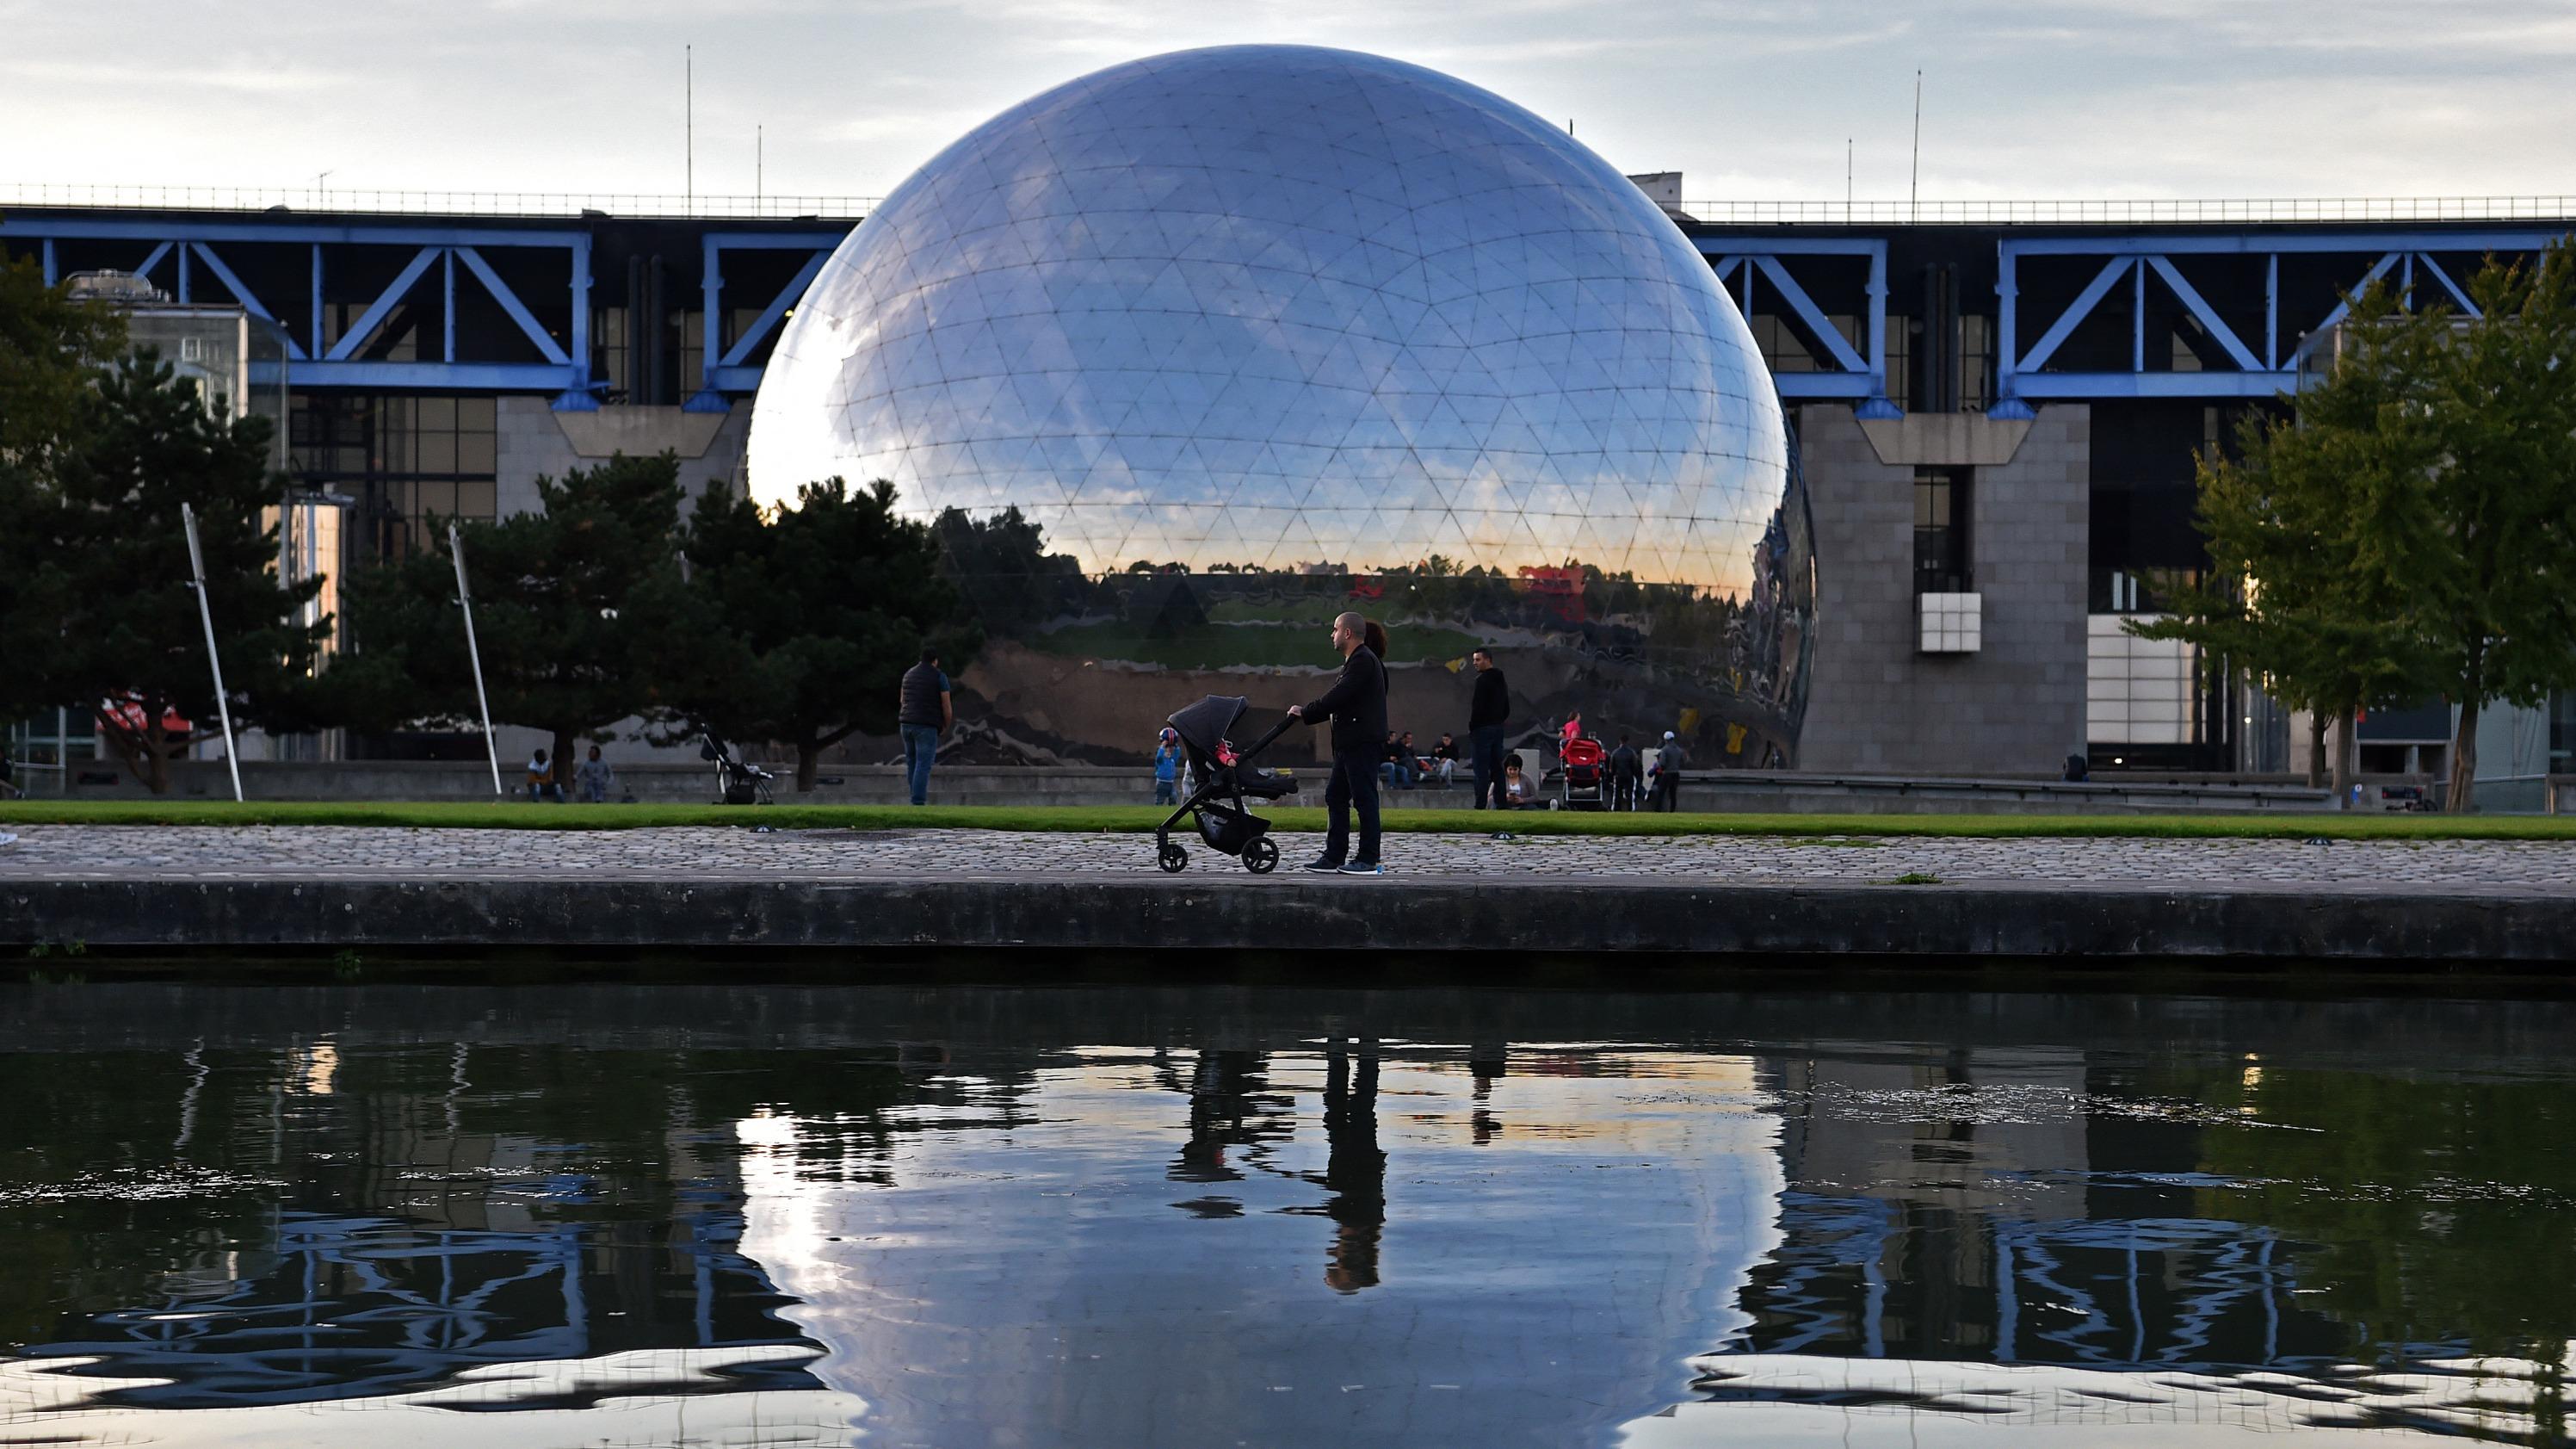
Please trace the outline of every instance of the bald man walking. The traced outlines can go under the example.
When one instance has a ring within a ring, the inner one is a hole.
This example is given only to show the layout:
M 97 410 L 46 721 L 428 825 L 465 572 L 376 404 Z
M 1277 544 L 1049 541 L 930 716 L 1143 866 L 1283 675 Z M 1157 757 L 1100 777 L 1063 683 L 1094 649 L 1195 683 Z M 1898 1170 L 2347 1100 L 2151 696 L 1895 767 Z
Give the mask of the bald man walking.
M 1331 643 L 1346 661 L 1337 682 L 1319 700 L 1291 707 L 1288 714 L 1315 723 L 1331 720 L 1331 772 L 1325 795 L 1330 823 L 1324 853 L 1306 867 L 1311 872 L 1374 876 L 1384 874 L 1380 865 L 1379 769 L 1387 733 L 1386 678 L 1381 659 L 1366 643 L 1368 626 L 1357 612 L 1344 612 L 1333 621 Z M 1349 817 L 1355 809 L 1360 824 L 1357 855 L 1350 855 Z

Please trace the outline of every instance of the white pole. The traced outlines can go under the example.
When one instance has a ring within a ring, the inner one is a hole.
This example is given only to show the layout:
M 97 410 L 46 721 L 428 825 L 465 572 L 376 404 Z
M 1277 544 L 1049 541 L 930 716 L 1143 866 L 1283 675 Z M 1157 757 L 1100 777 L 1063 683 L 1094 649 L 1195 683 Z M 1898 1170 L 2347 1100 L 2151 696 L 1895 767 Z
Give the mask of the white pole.
M 496 797 L 503 793 L 497 755 L 497 744 L 493 736 L 472 616 L 470 596 L 460 534 L 456 524 L 451 523 L 448 529 L 460 603 L 463 610 L 470 658 L 474 675 L 480 714 Z
M 214 689 L 225 742 L 227 765 L 236 802 L 241 804 L 243 797 L 225 687 L 221 673 L 205 580 L 198 530 L 192 507 L 182 502 L 183 523 L 191 561 L 193 586 L 197 596 L 208 649 Z

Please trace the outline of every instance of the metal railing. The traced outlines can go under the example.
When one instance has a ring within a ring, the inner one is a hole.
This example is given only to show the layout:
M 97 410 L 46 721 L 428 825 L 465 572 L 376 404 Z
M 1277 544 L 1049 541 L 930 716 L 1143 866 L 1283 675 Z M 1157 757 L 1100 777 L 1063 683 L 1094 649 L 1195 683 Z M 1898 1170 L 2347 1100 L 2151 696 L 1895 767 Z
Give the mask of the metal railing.
M 2576 195 L 2543 196 L 1900 200 L 1705 200 L 1682 202 L 1682 213 L 1703 223 L 1840 225 L 2181 224 L 2548 220 L 2576 219 Z M 377 190 L 337 187 L 250 187 L 103 183 L 0 182 L 0 206 L 256 211 L 282 206 L 297 212 L 569 217 L 591 210 L 615 217 L 735 219 L 854 219 L 870 214 L 882 198 L 852 196 Z
M 281 207 L 293 212 L 572 218 L 593 211 L 613 217 L 739 219 L 857 219 L 874 209 L 879 198 L 793 195 L 728 196 L 615 193 L 366 190 L 334 186 L 325 188 L 242 187 L 89 183 L 0 183 L 0 206 L 167 210 L 264 211 Z
M 2576 196 L 2236 198 L 2138 198 L 2089 200 L 1833 201 L 1685 201 L 1679 210 L 1696 221 L 1717 224 L 1759 223 L 1824 225 L 2179 224 L 2545 220 L 2576 218 Z

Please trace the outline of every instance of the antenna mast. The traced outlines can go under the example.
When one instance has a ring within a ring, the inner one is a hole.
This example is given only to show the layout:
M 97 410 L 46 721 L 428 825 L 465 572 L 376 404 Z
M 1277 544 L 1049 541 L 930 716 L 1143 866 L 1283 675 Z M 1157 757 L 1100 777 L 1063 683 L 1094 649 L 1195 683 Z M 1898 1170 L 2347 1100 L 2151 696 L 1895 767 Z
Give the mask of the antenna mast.
M 1918 68 L 1915 78 L 1912 161 L 1909 188 L 1909 223 L 1919 219 L 1919 172 L 1922 72 Z

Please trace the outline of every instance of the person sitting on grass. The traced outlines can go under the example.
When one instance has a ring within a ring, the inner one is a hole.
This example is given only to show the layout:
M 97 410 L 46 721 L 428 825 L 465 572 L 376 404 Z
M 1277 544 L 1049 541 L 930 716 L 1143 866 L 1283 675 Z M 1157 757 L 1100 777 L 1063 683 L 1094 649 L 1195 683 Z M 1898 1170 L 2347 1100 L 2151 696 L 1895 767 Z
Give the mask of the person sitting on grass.
M 1506 758 L 1500 796 L 1503 809 L 1535 809 L 1546 808 L 1549 802 L 1540 796 L 1537 783 L 1524 773 L 1522 757 L 1516 752 Z

